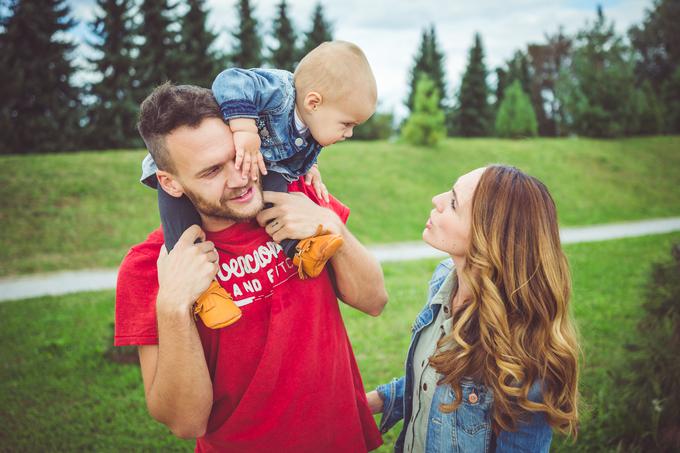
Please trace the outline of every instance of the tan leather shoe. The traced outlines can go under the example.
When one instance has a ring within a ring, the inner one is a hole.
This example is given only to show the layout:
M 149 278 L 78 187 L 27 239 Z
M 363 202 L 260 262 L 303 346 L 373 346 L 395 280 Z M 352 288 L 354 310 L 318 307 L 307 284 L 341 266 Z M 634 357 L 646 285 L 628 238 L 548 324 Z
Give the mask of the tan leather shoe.
M 242 315 L 240 308 L 234 302 L 230 295 L 218 282 L 213 280 L 207 290 L 199 297 L 194 306 L 194 315 L 198 314 L 201 318 L 205 326 L 212 329 L 222 328 L 232 324 L 238 320 Z
M 322 271 L 326 263 L 344 243 L 342 236 L 338 234 L 331 234 L 323 230 L 323 227 L 320 225 L 315 235 L 309 238 L 304 239 L 299 242 L 296 248 L 297 252 L 293 258 L 293 262 L 298 268 L 298 274 L 301 279 L 317 277 Z

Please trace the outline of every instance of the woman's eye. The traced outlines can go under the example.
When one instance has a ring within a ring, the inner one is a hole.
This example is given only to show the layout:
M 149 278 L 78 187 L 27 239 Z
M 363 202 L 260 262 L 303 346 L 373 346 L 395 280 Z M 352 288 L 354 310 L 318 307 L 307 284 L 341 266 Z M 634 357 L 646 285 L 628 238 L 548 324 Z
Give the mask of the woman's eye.
M 455 198 L 452 198 L 451 203 L 452 210 L 453 209 L 455 210 L 456 209 L 455 202 Z

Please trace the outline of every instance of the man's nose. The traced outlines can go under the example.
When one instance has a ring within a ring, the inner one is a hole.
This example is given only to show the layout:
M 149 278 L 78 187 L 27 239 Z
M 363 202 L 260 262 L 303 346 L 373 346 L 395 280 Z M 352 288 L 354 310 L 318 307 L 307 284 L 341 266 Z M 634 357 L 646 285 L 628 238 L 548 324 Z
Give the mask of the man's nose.
M 237 170 L 234 162 L 230 162 L 226 165 L 227 177 L 227 183 L 228 187 L 233 188 L 243 187 L 243 186 L 247 185 L 249 179 L 249 175 L 243 176 L 241 170 Z
M 351 138 L 353 135 L 353 128 L 350 128 L 344 135 L 345 138 Z

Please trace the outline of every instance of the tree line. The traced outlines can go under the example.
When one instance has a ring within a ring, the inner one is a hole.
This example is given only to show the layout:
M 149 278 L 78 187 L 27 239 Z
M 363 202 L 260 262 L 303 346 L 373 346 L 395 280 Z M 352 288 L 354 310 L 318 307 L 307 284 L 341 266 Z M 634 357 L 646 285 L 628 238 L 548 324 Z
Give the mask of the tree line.
M 444 67 L 444 56 L 438 47 L 434 26 L 424 29 L 410 75 L 409 93 L 406 103 L 412 114 L 405 123 L 402 132 L 406 139 L 414 143 L 434 144 L 440 136 L 492 136 L 510 137 L 579 135 L 593 137 L 614 137 L 666 133 L 680 133 L 680 26 L 680 0 L 656 0 L 646 12 L 643 22 L 630 28 L 626 37 L 616 33 L 613 22 L 607 20 L 601 7 L 597 8 L 597 16 L 573 36 L 566 35 L 562 29 L 545 36 L 544 42 L 528 44 L 526 48 L 517 50 L 513 57 L 495 70 L 495 87 L 489 84 L 490 72 L 484 62 L 484 52 L 481 34 L 475 34 L 464 75 L 456 92 L 448 92 Z
M 142 145 L 135 128 L 138 105 L 151 89 L 166 80 L 209 86 L 216 73 L 226 66 L 251 67 L 267 66 L 292 70 L 303 55 L 322 42 L 333 39 L 332 28 L 320 3 L 316 5 L 307 31 L 296 31 L 286 0 L 278 3 L 269 36 L 263 36 L 251 0 L 238 0 L 235 10 L 238 21 L 231 33 L 234 44 L 227 52 L 216 49 L 217 34 L 208 28 L 205 0 L 97 0 L 96 18 L 88 24 L 92 37 L 87 43 L 94 52 L 84 61 L 75 61 L 75 44 L 63 36 L 76 25 L 66 0 L 10 0 L 6 7 L 0 7 L 0 136 L 0 153 L 54 152 L 81 149 L 131 148 Z M 410 71 L 406 103 L 410 116 L 398 127 L 400 134 L 413 143 L 432 144 L 445 136 L 499 136 L 506 137 L 579 135 L 601 137 L 680 132 L 680 26 L 680 0 L 655 0 L 642 21 L 621 37 L 599 7 L 595 18 L 570 37 L 561 29 L 545 36 L 544 42 L 529 44 L 492 71 L 487 68 L 481 34 L 475 34 L 463 79 L 452 89 L 445 72 L 445 55 L 440 49 L 434 25 L 424 28 Z M 356 130 L 356 138 L 384 138 L 394 133 L 392 113 L 378 113 Z M 87 70 L 97 78 L 76 83 L 77 71 Z
M 266 47 L 259 33 L 260 26 L 249 0 L 238 0 L 236 7 L 238 25 L 231 32 L 235 42 L 231 50 L 222 53 L 215 48 L 217 34 L 208 28 L 205 0 L 96 0 L 96 17 L 88 26 L 93 37 L 88 43 L 94 53 L 83 62 L 75 61 L 75 44 L 63 36 L 77 25 L 65 0 L 11 0 L 6 8 L 0 8 L 0 109 L 0 153 L 56 152 L 73 150 L 140 147 L 142 143 L 136 131 L 136 119 L 139 103 L 157 85 L 167 80 L 209 87 L 217 72 L 227 66 L 250 67 L 268 66 L 292 70 L 302 56 L 322 42 L 333 39 L 331 23 L 326 19 L 322 4 L 316 4 L 309 29 L 301 33 L 296 31 L 290 18 L 289 4 L 284 0 L 278 3 L 271 34 L 273 46 Z M 80 68 L 96 74 L 97 80 L 77 84 L 74 77 Z

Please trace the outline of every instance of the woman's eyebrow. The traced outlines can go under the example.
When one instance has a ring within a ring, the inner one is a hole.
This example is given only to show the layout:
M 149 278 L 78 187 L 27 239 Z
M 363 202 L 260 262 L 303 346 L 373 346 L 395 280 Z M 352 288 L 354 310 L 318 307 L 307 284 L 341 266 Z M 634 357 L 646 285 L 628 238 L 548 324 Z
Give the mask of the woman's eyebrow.
M 452 188 L 451 193 L 452 191 L 453 198 L 456 204 L 457 205 L 458 205 L 457 194 L 456 196 L 455 188 Z

